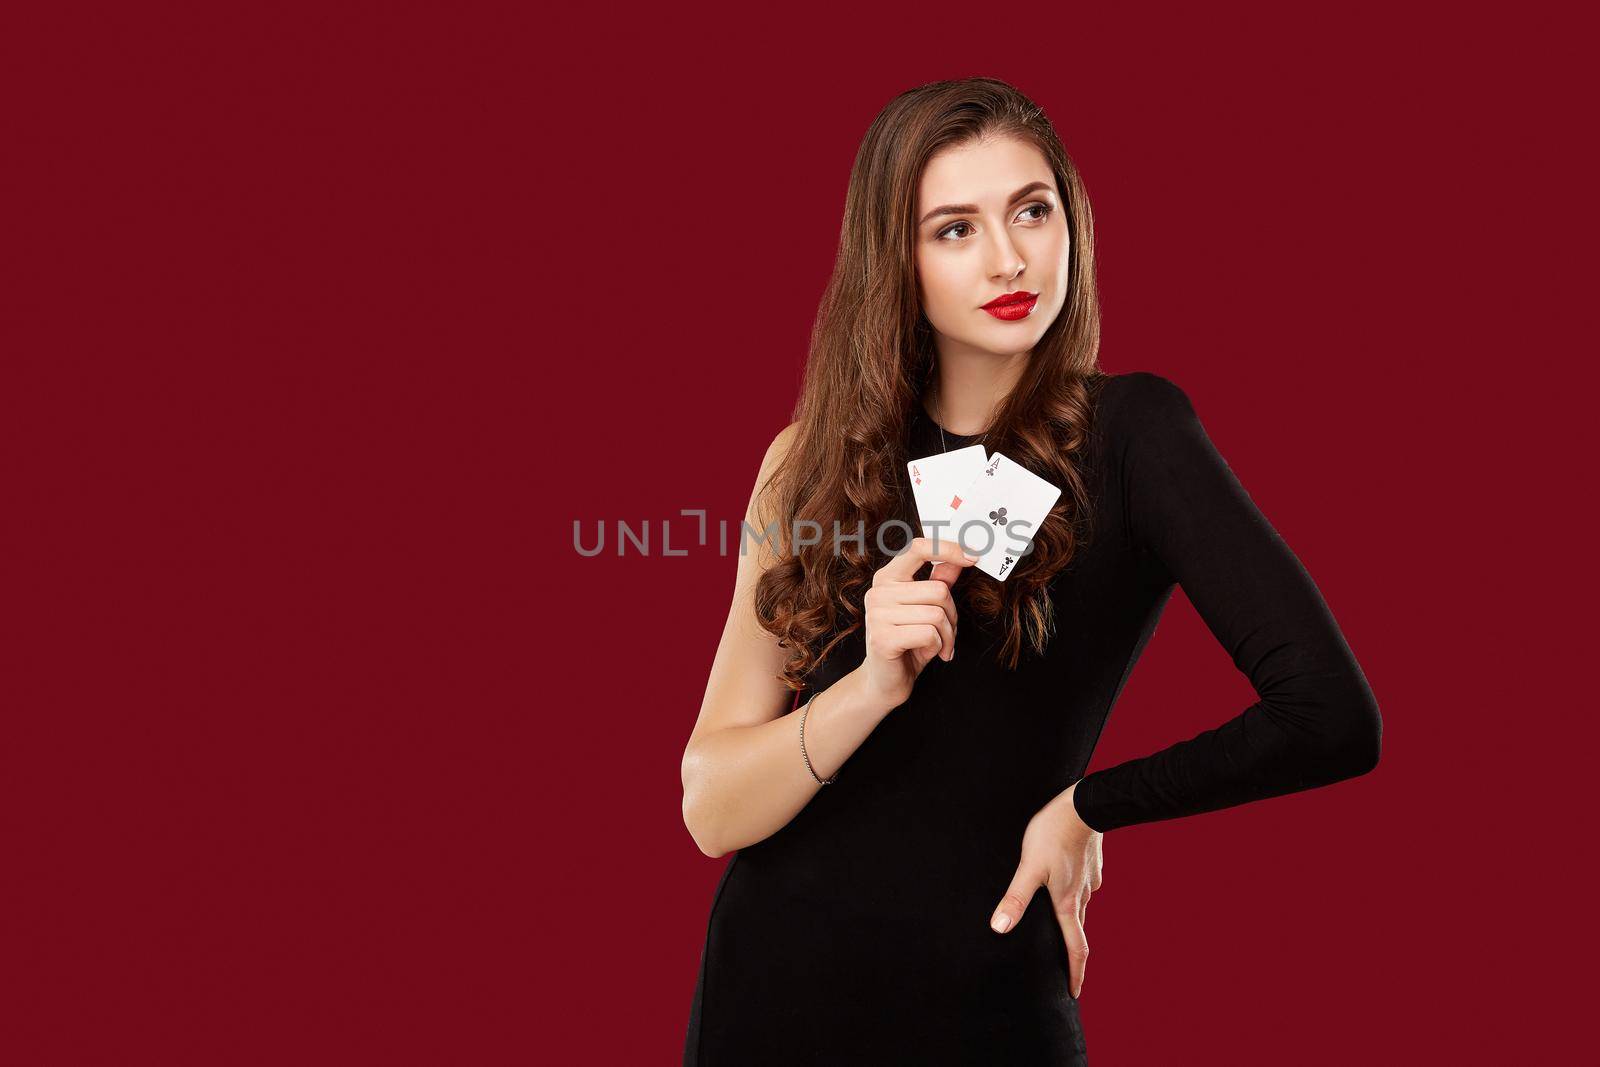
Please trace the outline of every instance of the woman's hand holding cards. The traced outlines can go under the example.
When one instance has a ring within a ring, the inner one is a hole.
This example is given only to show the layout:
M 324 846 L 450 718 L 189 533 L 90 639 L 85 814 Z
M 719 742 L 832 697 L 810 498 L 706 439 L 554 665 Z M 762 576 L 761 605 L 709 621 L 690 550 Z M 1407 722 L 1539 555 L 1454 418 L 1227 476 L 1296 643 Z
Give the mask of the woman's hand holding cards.
M 941 539 L 937 549 L 929 538 L 914 538 L 905 552 L 895 557 L 877 571 L 865 596 L 866 657 L 862 667 L 864 685 L 873 698 L 883 702 L 887 711 L 905 702 L 923 668 L 936 656 L 948 661 L 954 656 L 957 614 L 950 587 L 964 570 L 977 562 L 954 541 Z M 934 564 L 931 578 L 916 581 L 915 574 L 926 563 Z

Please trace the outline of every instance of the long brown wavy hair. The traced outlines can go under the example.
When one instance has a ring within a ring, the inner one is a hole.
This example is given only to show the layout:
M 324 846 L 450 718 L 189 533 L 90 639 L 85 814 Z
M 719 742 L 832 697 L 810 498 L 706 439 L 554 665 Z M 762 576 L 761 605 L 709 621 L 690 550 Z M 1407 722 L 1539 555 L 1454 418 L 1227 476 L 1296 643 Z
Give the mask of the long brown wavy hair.
M 1035 144 L 1053 170 L 1070 236 L 1068 294 L 1061 312 L 1035 347 L 1020 379 L 988 428 L 984 443 L 1064 489 L 1019 566 L 1004 583 L 972 568 L 957 586 L 964 610 L 1005 625 L 998 659 L 1014 670 L 1025 646 L 1042 653 L 1055 627 L 1047 587 L 1087 536 L 1090 501 L 1082 471 L 1098 384 L 1099 311 L 1091 208 L 1077 170 L 1043 111 L 1015 88 L 994 78 L 976 77 L 927 84 L 898 95 L 877 115 L 861 143 L 850 176 L 836 262 L 815 319 L 790 448 L 761 487 L 773 493 L 776 561 L 760 576 L 755 595 L 757 619 L 789 652 L 781 678 L 792 689 L 842 641 L 864 625 L 864 596 L 874 572 L 888 560 L 878 544 L 879 525 L 897 519 L 917 529 L 906 471 L 909 429 L 937 358 L 931 326 L 920 306 L 914 247 L 916 196 L 928 161 L 941 150 L 996 136 L 1012 136 Z M 847 538 L 865 524 L 864 545 L 845 539 L 834 553 L 834 522 Z M 799 523 L 825 532 L 817 544 L 793 535 Z

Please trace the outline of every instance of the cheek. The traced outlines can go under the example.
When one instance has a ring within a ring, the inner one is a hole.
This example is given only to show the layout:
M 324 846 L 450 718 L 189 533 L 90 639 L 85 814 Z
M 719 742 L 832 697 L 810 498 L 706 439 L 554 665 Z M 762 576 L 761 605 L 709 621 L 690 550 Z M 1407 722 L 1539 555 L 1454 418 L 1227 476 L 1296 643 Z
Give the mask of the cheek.
M 1067 267 L 1070 248 L 1070 237 L 1064 227 L 1038 232 L 1033 254 L 1039 264 L 1060 274 L 1064 274 Z
M 961 285 L 958 269 L 946 259 L 936 256 L 919 256 L 919 283 L 924 304 L 930 318 L 936 318 L 956 301 Z

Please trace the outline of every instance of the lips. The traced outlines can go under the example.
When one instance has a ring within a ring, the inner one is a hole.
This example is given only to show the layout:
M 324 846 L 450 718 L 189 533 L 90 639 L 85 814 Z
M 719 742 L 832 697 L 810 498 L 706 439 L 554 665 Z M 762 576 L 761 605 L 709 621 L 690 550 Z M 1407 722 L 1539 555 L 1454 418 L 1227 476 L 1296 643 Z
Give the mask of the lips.
M 1030 315 L 1037 301 L 1038 294 L 1024 291 L 1019 291 L 998 297 L 981 308 L 995 318 L 1007 321 L 1015 321 L 1023 319 Z
M 1018 291 L 1011 293 L 1005 294 L 982 306 L 985 311 L 1012 304 L 1032 303 L 1037 300 L 1038 294 L 1025 291 Z

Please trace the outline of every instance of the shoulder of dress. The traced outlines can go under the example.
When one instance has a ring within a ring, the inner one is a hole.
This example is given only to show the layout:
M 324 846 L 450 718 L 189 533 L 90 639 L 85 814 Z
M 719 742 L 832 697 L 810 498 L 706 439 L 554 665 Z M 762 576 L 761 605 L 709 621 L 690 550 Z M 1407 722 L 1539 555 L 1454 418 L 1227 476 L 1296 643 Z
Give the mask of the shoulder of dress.
M 1144 431 L 1172 425 L 1176 420 L 1193 413 L 1192 404 L 1183 389 L 1167 377 L 1148 371 L 1134 371 L 1106 377 L 1101 389 L 1097 420 L 1103 434 L 1109 438 L 1135 436 Z

